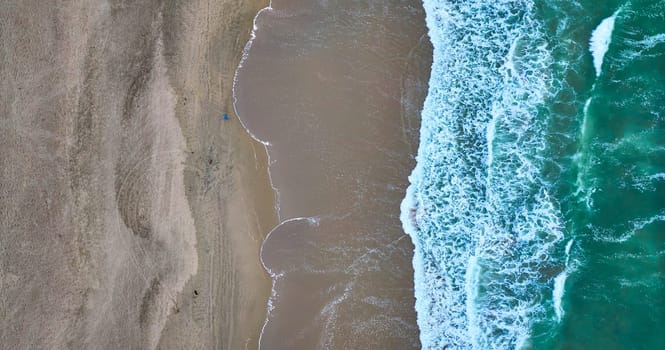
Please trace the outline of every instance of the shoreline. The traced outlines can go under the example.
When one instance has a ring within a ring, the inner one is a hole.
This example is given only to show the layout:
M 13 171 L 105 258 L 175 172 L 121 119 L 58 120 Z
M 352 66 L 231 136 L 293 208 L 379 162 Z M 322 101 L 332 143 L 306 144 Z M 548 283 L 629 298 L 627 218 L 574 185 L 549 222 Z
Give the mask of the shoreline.
M 210 140 L 210 145 L 198 144 L 199 153 L 212 146 L 218 149 L 228 148 L 219 158 L 225 158 L 226 168 L 220 191 L 224 192 L 219 200 L 201 200 L 194 195 L 189 199 L 194 215 L 214 209 L 222 212 L 221 220 L 213 216 L 200 215 L 204 227 L 213 232 L 202 240 L 208 240 L 213 236 L 221 237 L 221 241 L 217 242 L 219 251 L 206 252 L 210 247 L 199 248 L 199 256 L 210 255 L 210 266 L 220 262 L 227 267 L 221 269 L 222 276 L 216 282 L 214 277 L 202 278 L 215 270 L 209 266 L 202 268 L 198 276 L 194 276 L 183 290 L 182 301 L 193 315 L 200 307 L 195 299 L 188 300 L 187 291 L 205 286 L 214 291 L 208 306 L 211 310 L 208 321 L 210 328 L 218 330 L 219 334 L 209 333 L 213 340 L 203 348 L 257 348 L 260 331 L 265 315 L 265 308 L 270 292 L 270 279 L 260 262 L 260 247 L 271 227 L 275 225 L 277 220 L 273 205 L 275 201 L 268 173 L 268 158 L 265 146 L 255 140 L 241 124 L 234 107 L 233 92 L 236 71 L 242 60 L 246 43 L 250 41 L 254 17 L 268 4 L 263 0 L 242 2 L 242 13 L 236 13 L 243 25 L 235 27 L 225 27 L 225 22 L 236 22 L 229 18 L 224 18 L 225 13 L 221 12 L 217 25 L 219 32 L 212 36 L 224 37 L 217 43 L 209 43 L 212 47 L 206 49 L 220 53 L 229 50 L 223 59 L 233 64 L 226 64 L 213 76 L 234 77 L 230 79 L 217 82 L 219 91 L 228 91 L 209 103 L 212 107 L 221 105 L 220 109 L 231 116 L 230 120 L 222 122 L 217 134 L 210 134 L 210 126 L 204 123 L 194 126 L 193 144 Z M 164 330 L 165 335 L 159 347 L 174 348 L 195 348 L 197 338 L 206 332 L 204 327 L 192 327 L 192 323 L 196 324 L 196 317 L 180 317 L 180 313 L 171 315 L 171 321 Z M 196 172 L 191 172 L 185 181 L 194 186 L 207 181 Z M 220 60 L 214 53 L 205 58 L 206 70 L 213 70 Z M 208 112 L 210 121 L 217 122 L 220 117 L 214 113 Z M 186 124 L 187 111 L 183 108 L 181 123 Z M 198 51 L 197 48 L 184 48 L 183 52 Z M 183 343 L 182 339 L 193 339 L 193 343 Z M 184 85 L 181 90 L 186 91 L 192 87 Z M 216 232 L 214 227 L 217 222 L 221 228 Z M 205 13 L 215 13 L 209 9 Z
M 237 101 L 236 90 L 238 82 L 238 76 L 243 64 L 247 58 L 253 42 L 256 37 L 257 23 L 257 19 L 263 12 L 272 10 L 272 0 L 268 0 L 267 6 L 260 9 L 252 19 L 252 29 L 249 35 L 249 38 L 243 48 L 241 57 L 234 72 L 232 88 L 233 110 L 245 132 L 250 136 L 253 141 L 262 145 L 265 156 L 267 159 L 265 163 L 265 171 L 272 191 L 274 211 L 276 217 L 276 221 L 272 228 L 266 232 L 259 246 L 258 256 L 261 266 L 270 279 L 270 292 L 265 302 L 265 316 L 259 331 L 255 348 L 260 349 L 262 337 L 273 307 L 273 300 L 276 296 L 277 291 L 275 286 L 276 278 L 275 274 L 267 267 L 262 258 L 262 253 L 263 244 L 273 231 L 285 222 L 281 219 L 279 201 L 279 192 L 273 182 L 269 166 L 271 163 L 269 149 L 268 151 L 269 142 L 261 140 L 250 131 L 244 124 L 236 106 Z M 287 219 L 286 221 L 295 220 L 293 219 Z
M 243 63 L 247 58 L 253 42 L 256 36 L 256 31 L 258 28 L 256 22 L 261 13 L 272 10 L 272 0 L 268 0 L 268 5 L 262 8 L 257 12 L 252 21 L 252 29 L 249 35 L 249 38 L 243 48 L 241 57 L 234 72 L 232 88 L 233 110 L 245 132 L 256 142 L 263 145 L 265 154 L 267 158 L 267 165 L 271 163 L 268 147 L 270 143 L 262 140 L 252 133 L 250 129 L 246 127 L 240 115 L 237 111 L 236 104 L 237 101 L 236 90 L 237 81 L 239 72 L 242 68 Z M 266 167 L 269 182 L 275 198 L 274 201 L 274 207 L 277 218 L 277 222 L 271 230 L 265 234 L 264 239 L 268 236 L 271 231 L 282 223 L 279 204 L 279 192 L 273 183 L 270 173 L 269 167 Z

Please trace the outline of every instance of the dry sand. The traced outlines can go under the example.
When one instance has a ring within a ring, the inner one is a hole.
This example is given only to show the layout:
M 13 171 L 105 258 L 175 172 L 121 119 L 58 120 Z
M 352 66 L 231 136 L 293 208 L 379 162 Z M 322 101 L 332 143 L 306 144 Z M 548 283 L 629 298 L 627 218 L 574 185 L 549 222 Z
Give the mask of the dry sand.
M 263 146 L 250 139 L 232 113 L 232 77 L 250 30 L 253 17 L 265 1 L 238 0 L 169 2 L 163 1 L 64 1 L 11 0 L 0 3 L 0 205 L 0 349 L 255 349 L 271 284 L 257 257 L 264 234 L 276 223 Z M 230 113 L 230 121 L 220 121 L 220 113 Z

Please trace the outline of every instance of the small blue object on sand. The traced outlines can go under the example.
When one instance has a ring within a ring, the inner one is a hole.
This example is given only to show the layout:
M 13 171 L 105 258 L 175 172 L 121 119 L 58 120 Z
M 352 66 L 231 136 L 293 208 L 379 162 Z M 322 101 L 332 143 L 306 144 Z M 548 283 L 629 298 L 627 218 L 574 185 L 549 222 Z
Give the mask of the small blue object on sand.
M 223 120 L 228 120 L 228 114 L 223 114 Z

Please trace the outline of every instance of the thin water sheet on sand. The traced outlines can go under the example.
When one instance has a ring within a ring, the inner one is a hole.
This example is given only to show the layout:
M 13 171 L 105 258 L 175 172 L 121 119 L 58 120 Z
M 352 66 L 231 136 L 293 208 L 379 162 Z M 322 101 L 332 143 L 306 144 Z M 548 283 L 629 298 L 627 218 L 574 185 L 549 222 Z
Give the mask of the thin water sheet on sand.
M 408 349 L 420 347 L 413 306 L 413 277 L 410 263 L 412 246 L 400 227 L 398 204 L 403 195 L 407 173 L 412 166 L 419 112 L 426 87 L 431 55 L 424 24 L 421 4 L 417 1 L 377 1 L 363 2 L 338 0 L 323 2 L 276 1 L 256 18 L 255 35 L 237 75 L 236 107 L 243 123 L 268 149 L 272 182 L 278 194 L 281 224 L 271 232 L 262 249 L 262 261 L 274 279 L 268 317 L 261 339 L 261 349 L 360 348 Z

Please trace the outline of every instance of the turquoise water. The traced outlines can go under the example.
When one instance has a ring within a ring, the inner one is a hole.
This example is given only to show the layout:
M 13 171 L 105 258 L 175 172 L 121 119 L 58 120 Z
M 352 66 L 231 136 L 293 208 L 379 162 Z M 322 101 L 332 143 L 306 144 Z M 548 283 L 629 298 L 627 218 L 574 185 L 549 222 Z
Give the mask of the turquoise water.
M 553 1 L 423 0 L 434 53 L 429 92 L 422 114 L 421 140 L 416 163 L 402 208 L 402 221 L 415 246 L 414 258 L 416 305 L 422 345 L 427 349 L 455 348 L 462 349 L 665 349 L 665 1 Z

